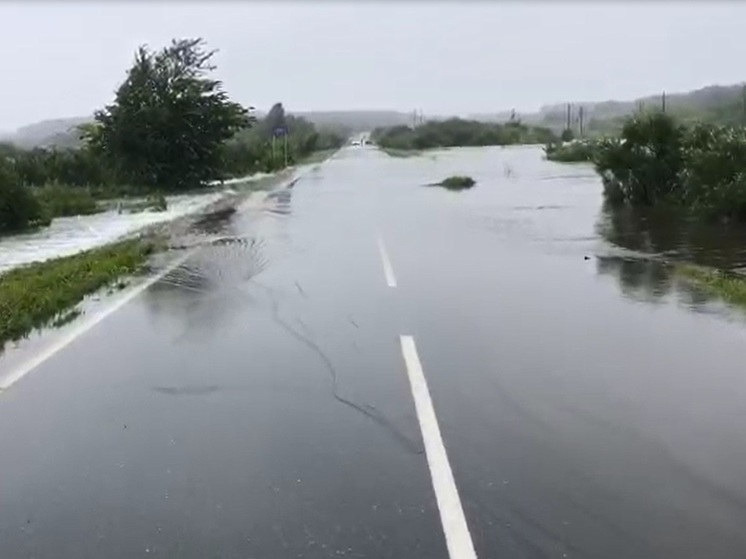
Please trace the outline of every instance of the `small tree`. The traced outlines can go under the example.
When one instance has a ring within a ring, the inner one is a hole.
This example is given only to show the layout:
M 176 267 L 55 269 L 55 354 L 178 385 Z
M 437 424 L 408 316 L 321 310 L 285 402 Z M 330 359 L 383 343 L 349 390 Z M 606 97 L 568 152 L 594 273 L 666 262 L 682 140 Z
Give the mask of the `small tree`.
M 116 94 L 115 101 L 94 115 L 98 125 L 85 131 L 87 139 L 93 149 L 104 156 L 114 166 L 120 179 L 161 189 L 176 190 L 198 186 L 219 175 L 222 161 L 221 145 L 239 130 L 250 125 L 251 120 L 246 109 L 228 99 L 220 81 L 209 79 L 206 75 L 216 68 L 209 62 L 216 51 L 206 51 L 204 40 L 198 39 L 173 40 L 171 45 L 156 53 L 143 46 L 138 49 L 134 63 Z

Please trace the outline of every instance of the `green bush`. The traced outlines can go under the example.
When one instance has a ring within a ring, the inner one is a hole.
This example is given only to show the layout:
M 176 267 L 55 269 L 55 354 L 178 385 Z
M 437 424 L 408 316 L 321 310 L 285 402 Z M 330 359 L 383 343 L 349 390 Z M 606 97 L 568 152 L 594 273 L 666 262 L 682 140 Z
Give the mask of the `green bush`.
M 676 123 L 672 117 L 661 113 L 654 113 L 633 118 L 624 125 L 621 139 L 603 141 L 597 149 L 596 168 L 602 177 L 606 201 L 613 205 L 650 206 L 663 204 L 680 206 L 707 218 L 746 220 L 746 129 L 706 124 L 685 127 Z
M 605 190 L 610 199 L 636 206 L 649 206 L 668 201 L 676 201 L 682 191 L 680 177 L 683 167 L 682 149 L 684 130 L 668 115 L 661 113 L 654 113 L 631 118 L 625 123 L 620 139 L 605 140 L 599 143 L 596 156 L 596 168 L 602 178 Z
M 680 179 L 683 187 L 684 201 L 686 205 L 708 217 L 718 217 L 741 220 L 746 219 L 746 133 L 744 129 L 701 124 L 692 128 L 686 136 L 683 148 L 683 156 L 685 163 Z
M 0 161 L 0 234 L 20 231 L 26 228 L 44 226 L 50 224 L 50 216 L 45 213 L 41 205 L 28 188 L 22 185 L 17 175 L 11 167 Z

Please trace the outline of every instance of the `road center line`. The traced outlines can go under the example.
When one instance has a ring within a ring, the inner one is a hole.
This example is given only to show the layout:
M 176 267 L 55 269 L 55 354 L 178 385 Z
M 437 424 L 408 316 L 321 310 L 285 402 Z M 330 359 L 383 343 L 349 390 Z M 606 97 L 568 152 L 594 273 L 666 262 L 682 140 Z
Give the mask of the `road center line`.
M 385 278 L 388 286 L 394 288 L 397 286 L 397 283 L 389 257 L 382 238 L 379 234 L 378 239 L 378 244 L 384 270 Z
M 427 384 L 412 336 L 402 335 L 400 341 L 423 439 L 429 468 L 450 559 L 476 559 L 476 555 L 458 492 L 442 438 Z

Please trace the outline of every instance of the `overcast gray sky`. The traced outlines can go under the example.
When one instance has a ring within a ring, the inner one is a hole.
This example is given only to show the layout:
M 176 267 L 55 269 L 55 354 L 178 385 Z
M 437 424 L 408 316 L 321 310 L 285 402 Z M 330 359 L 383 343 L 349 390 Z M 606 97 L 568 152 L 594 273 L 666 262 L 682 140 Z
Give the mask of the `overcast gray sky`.
M 0 89 L 0 130 L 8 130 L 43 119 L 84 115 L 110 101 L 140 43 L 160 47 L 174 37 L 204 36 L 212 47 L 220 49 L 217 74 L 234 100 L 264 108 L 279 100 L 290 110 L 379 108 L 409 110 L 420 108 L 429 114 L 458 114 L 507 110 L 534 111 L 544 103 L 633 98 L 665 89 L 670 92 L 692 89 L 714 83 L 738 83 L 746 76 L 745 5 L 738 3 L 622 3 L 458 2 L 314 2 L 186 2 L 73 3 L 28 1 L 0 3 L 0 45 L 3 85 Z

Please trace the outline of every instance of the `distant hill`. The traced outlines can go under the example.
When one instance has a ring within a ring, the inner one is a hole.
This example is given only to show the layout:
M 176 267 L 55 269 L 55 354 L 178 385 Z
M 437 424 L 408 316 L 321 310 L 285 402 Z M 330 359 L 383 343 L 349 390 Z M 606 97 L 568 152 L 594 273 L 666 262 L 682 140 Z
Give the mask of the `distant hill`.
M 21 127 L 13 133 L 7 134 L 3 139 L 24 148 L 42 147 L 73 148 L 78 146 L 80 142 L 76 127 L 84 123 L 93 121 L 93 117 L 74 117 L 72 118 L 47 120 Z M 296 112 L 288 110 L 288 112 L 305 118 L 321 128 L 326 127 L 348 130 L 352 133 L 368 131 L 380 126 L 393 126 L 411 122 L 411 115 L 403 112 L 375 110 L 327 111 L 304 111 Z M 265 113 L 258 111 L 257 116 L 262 117 Z
M 9 136 L 8 140 L 21 147 L 28 148 L 40 146 L 45 147 L 57 146 L 58 147 L 75 147 L 79 142 L 76 127 L 81 124 L 91 121 L 93 117 L 74 117 L 61 119 L 47 120 L 21 127 Z
M 666 110 L 687 121 L 703 121 L 721 124 L 735 124 L 746 123 L 746 109 L 744 84 L 714 85 L 687 92 L 666 94 Z M 603 133 L 614 132 L 620 128 L 625 118 L 641 108 L 648 109 L 662 106 L 662 92 L 636 99 L 624 101 L 612 100 L 597 102 L 572 102 L 572 126 L 577 129 L 579 107 L 583 106 L 585 129 L 590 133 Z M 406 112 L 378 110 L 301 111 L 287 111 L 305 118 L 319 127 L 328 127 L 353 133 L 369 131 L 375 128 L 411 124 L 413 114 Z M 48 120 L 25 126 L 2 138 L 22 147 L 76 147 L 80 142 L 75 127 L 92 120 L 92 116 L 60 119 Z M 524 124 L 547 127 L 558 133 L 565 127 L 567 102 L 542 106 L 538 112 L 516 114 Z M 512 111 L 498 111 L 490 114 L 469 114 L 466 118 L 487 122 L 508 122 Z M 436 120 L 440 117 L 428 116 L 428 120 Z M 257 117 L 265 114 L 259 111 Z
M 738 124 L 746 122 L 744 107 L 744 84 L 714 85 L 687 92 L 666 94 L 666 110 L 686 121 L 702 121 L 720 124 Z M 628 101 L 611 100 L 598 102 L 571 102 L 571 121 L 574 128 L 578 126 L 578 108 L 583 107 L 585 129 L 589 131 L 605 132 L 614 131 L 620 127 L 625 118 L 642 109 L 660 108 L 662 104 L 662 92 Z M 542 106 L 537 113 L 522 113 L 518 115 L 524 123 L 545 126 L 559 132 L 566 126 L 567 110 L 567 102 Z M 470 115 L 473 119 L 496 122 L 506 122 L 510 117 L 510 111 L 503 111 L 492 114 Z

